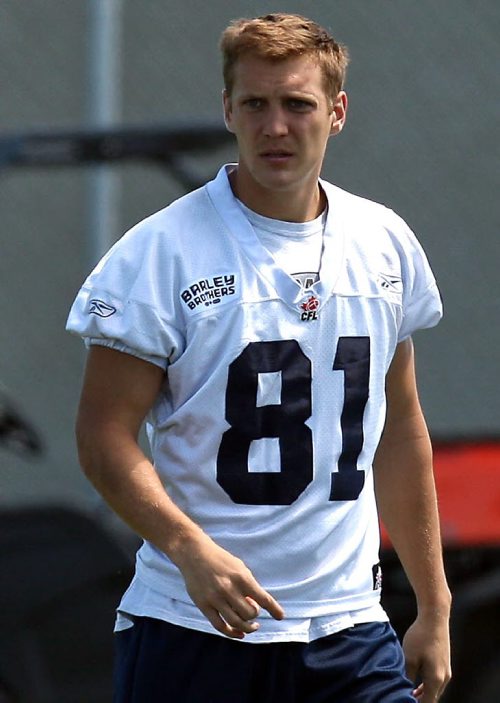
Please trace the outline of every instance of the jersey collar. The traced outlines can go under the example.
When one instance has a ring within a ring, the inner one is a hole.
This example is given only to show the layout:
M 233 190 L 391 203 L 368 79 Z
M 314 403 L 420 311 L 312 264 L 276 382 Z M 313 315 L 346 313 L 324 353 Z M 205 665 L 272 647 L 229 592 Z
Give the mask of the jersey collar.
M 342 220 L 341 190 L 321 179 L 320 184 L 326 195 L 328 202 L 328 210 L 323 241 L 319 279 L 305 295 L 295 280 L 277 264 L 273 257 L 261 243 L 252 226 L 239 206 L 230 186 L 228 175 L 234 165 L 225 165 L 220 170 L 215 179 L 206 185 L 208 195 L 219 216 L 232 235 L 236 237 L 244 253 L 258 273 L 264 277 L 283 301 L 295 309 L 312 294 L 318 299 L 320 309 L 334 291 L 344 260 L 344 228 Z

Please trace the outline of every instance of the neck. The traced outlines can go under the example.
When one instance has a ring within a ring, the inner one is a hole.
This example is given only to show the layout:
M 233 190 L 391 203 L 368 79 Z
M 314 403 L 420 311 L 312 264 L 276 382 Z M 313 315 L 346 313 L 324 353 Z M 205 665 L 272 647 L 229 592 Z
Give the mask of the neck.
M 253 211 L 266 217 L 287 222 L 304 222 L 313 220 L 321 214 L 326 206 L 326 197 L 317 180 L 312 188 L 304 188 L 303 192 L 297 192 L 269 190 L 260 186 L 254 182 L 246 183 L 242 174 L 236 169 L 229 174 L 230 184 L 234 195 Z

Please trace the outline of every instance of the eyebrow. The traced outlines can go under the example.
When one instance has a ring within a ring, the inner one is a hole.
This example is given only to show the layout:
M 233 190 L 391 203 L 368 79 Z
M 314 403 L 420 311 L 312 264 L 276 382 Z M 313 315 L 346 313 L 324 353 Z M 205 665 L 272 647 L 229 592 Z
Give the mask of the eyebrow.
M 279 96 L 280 99 L 293 99 L 307 101 L 317 101 L 319 97 L 309 92 L 292 89 Z M 254 99 L 268 99 L 268 96 L 264 93 L 260 93 L 256 91 L 250 91 L 243 93 L 238 97 L 239 100 Z

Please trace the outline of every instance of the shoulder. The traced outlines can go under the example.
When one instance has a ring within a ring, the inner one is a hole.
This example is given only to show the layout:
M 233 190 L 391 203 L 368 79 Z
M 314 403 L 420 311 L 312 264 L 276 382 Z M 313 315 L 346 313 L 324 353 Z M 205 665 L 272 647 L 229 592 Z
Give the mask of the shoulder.
M 164 267 L 168 261 L 173 263 L 189 256 L 204 242 L 218 238 L 220 230 L 218 215 L 212 204 L 205 186 L 174 201 L 164 208 L 148 216 L 133 226 L 120 237 L 98 264 L 97 270 L 100 271 L 110 266 L 123 265 L 129 266 L 136 270 L 146 264 L 155 268 L 155 262 L 161 261 Z
M 328 197 L 329 207 L 338 215 L 332 219 L 340 221 L 351 245 L 360 247 L 365 253 L 369 251 L 387 251 L 392 250 L 398 257 L 404 259 L 422 255 L 422 248 L 416 236 L 406 221 L 387 205 L 347 191 L 339 187 L 326 182 L 321 182 Z
M 400 229 L 407 226 L 403 219 L 396 214 L 391 208 L 384 204 L 351 192 L 325 181 L 320 181 L 327 195 L 329 207 L 337 210 L 341 214 L 344 221 L 351 221 L 358 225 L 361 221 L 366 224 L 371 223 L 374 227 L 381 226 L 388 229 Z
M 217 211 L 225 208 L 233 198 L 226 172 L 226 167 L 222 167 L 215 178 L 197 189 L 178 198 L 164 208 L 144 219 L 129 231 L 134 236 L 140 236 L 145 234 L 160 233 L 172 239 L 177 235 L 181 235 L 183 239 L 188 236 L 196 230 L 206 231 L 215 228 L 220 228 L 220 218 Z
M 324 188 L 328 198 L 330 228 L 340 228 L 343 234 L 344 260 L 343 283 L 345 290 L 370 290 L 372 295 L 378 292 L 390 297 L 401 304 L 405 312 L 405 324 L 410 330 L 435 324 L 441 313 L 441 303 L 434 276 L 422 246 L 406 221 L 387 206 L 348 192 L 336 186 L 325 184 Z M 417 313 L 409 315 L 412 310 Z
M 221 261 L 225 261 L 228 267 L 236 256 L 235 250 L 236 246 L 229 235 L 211 195 L 208 184 L 176 200 L 164 208 L 140 221 L 123 235 L 100 261 L 85 282 L 85 287 L 96 287 L 128 296 L 140 302 L 162 301 L 169 300 L 168 305 L 173 304 L 176 292 L 181 291 L 194 282 L 204 279 L 207 270 L 215 269 L 219 275 L 221 267 Z
M 178 233 L 190 228 L 194 220 L 199 224 L 206 211 L 212 208 L 204 186 L 175 200 L 160 210 L 146 217 L 127 231 L 122 239 L 147 238 L 153 236 L 166 236 L 172 239 Z

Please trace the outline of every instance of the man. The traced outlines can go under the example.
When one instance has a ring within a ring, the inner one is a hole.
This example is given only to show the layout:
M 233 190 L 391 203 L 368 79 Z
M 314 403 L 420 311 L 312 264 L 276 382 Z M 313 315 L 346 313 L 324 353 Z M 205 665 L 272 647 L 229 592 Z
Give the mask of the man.
M 80 459 L 87 476 L 113 508 L 145 541 L 137 556 L 136 574 L 119 607 L 116 629 L 117 656 L 115 702 L 242 703 L 396 702 L 437 700 L 450 677 L 448 625 L 450 597 L 443 571 L 429 439 L 417 396 L 411 335 L 416 329 L 435 325 L 441 314 L 439 294 L 423 252 L 409 228 L 390 210 L 345 192 L 319 179 L 328 138 L 342 131 L 348 102 L 343 87 L 347 52 L 314 22 L 294 15 L 276 14 L 233 23 L 223 35 L 225 122 L 238 141 L 239 163 L 222 168 L 215 180 L 136 226 L 110 251 L 82 287 L 69 318 L 68 328 L 84 337 L 90 348 L 77 425 Z M 379 541 L 377 505 L 415 591 L 419 615 L 405 637 L 406 679 L 402 651 L 380 605 Z M 137 444 L 137 434 L 147 414 L 153 461 L 149 462 Z

